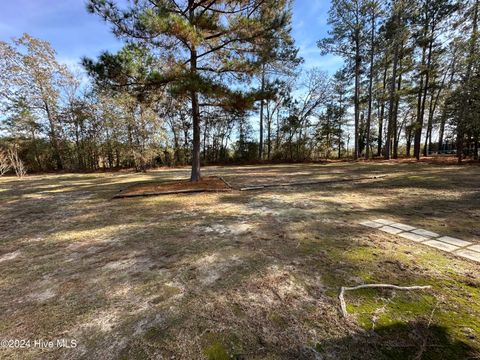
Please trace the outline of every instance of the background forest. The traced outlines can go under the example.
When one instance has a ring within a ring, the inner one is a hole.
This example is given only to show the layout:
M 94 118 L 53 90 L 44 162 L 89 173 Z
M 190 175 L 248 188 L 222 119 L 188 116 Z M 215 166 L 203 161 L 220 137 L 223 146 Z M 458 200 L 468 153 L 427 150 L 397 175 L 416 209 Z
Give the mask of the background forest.
M 74 171 L 127 168 L 142 170 L 152 167 L 193 164 L 192 181 L 200 177 L 200 165 L 266 161 L 312 161 L 337 158 L 375 158 L 419 157 L 437 153 L 456 154 L 459 161 L 467 157 L 478 159 L 480 128 L 480 44 L 478 36 L 479 0 L 332 0 L 328 20 L 330 36 L 318 40 L 318 54 L 334 54 L 344 59 L 344 66 L 331 77 L 325 69 L 304 67 L 291 34 L 291 1 L 250 0 L 246 1 L 135 1 L 124 7 L 112 1 L 89 0 L 88 11 L 104 19 L 125 45 L 118 53 L 105 52 L 97 59 L 81 59 L 86 74 L 75 74 L 57 60 L 55 51 L 48 42 L 27 35 L 0 43 L 0 174 L 63 170 Z

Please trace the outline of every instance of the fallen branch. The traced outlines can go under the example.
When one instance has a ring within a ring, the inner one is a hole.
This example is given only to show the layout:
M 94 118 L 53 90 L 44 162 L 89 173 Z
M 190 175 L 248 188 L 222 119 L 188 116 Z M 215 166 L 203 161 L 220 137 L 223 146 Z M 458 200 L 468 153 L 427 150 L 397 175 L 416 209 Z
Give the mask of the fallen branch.
M 217 177 L 224 182 L 227 186 L 228 187 L 231 189 L 234 189 L 233 186 L 222 177 L 220 176 Z
M 341 287 L 339 298 L 343 317 L 347 317 L 348 315 L 344 298 L 344 292 L 347 291 L 360 289 L 365 288 L 387 288 L 399 290 L 412 290 L 429 289 L 432 287 L 428 285 L 424 286 L 400 286 L 388 284 L 363 284 L 365 285 L 360 285 L 353 287 Z
M 241 191 L 262 190 L 260 189 L 279 187 L 299 186 L 314 185 L 328 184 L 346 182 L 352 182 L 364 180 L 370 180 L 382 178 L 386 177 L 388 175 L 376 175 L 376 176 L 353 178 L 347 178 L 327 180 L 315 181 L 296 182 L 286 183 L 261 184 L 257 185 L 251 185 L 238 189 Z
M 124 198 L 139 197 L 149 196 L 164 195 L 168 195 L 188 193 L 192 193 L 213 192 L 227 192 L 231 189 L 208 189 L 200 188 L 198 189 L 183 189 L 163 191 L 145 192 L 141 193 L 127 194 L 128 193 L 123 194 L 121 192 L 113 196 L 112 199 Z

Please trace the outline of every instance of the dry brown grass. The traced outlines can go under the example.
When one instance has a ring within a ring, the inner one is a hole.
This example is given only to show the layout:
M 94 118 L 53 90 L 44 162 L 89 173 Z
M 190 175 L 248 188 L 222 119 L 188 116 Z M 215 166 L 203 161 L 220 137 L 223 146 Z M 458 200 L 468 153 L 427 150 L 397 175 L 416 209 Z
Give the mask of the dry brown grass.
M 229 167 L 206 167 L 204 175 L 219 175 L 237 187 L 258 183 L 335 179 L 380 174 L 390 175 L 375 182 L 333 184 L 263 190 L 255 192 L 205 193 L 108 200 L 121 189 L 135 183 L 173 180 L 187 177 L 188 169 L 165 170 L 140 174 L 99 174 L 30 176 L 21 181 L 10 178 L 0 179 L 0 333 L 2 338 L 39 339 L 74 338 L 80 343 L 76 349 L 41 350 L 35 349 L 0 350 L 0 357 L 19 359 L 118 359 L 199 358 L 286 359 L 415 358 L 420 350 L 429 359 L 478 357 L 480 349 L 480 265 L 358 225 L 364 219 L 383 217 L 480 243 L 480 172 L 478 167 L 419 164 L 363 163 L 326 164 Z M 426 294 L 398 294 L 387 291 L 368 291 L 348 294 L 349 312 L 354 314 L 353 320 L 341 318 L 337 298 L 339 287 L 366 282 L 387 282 L 401 285 L 430 284 L 434 289 Z

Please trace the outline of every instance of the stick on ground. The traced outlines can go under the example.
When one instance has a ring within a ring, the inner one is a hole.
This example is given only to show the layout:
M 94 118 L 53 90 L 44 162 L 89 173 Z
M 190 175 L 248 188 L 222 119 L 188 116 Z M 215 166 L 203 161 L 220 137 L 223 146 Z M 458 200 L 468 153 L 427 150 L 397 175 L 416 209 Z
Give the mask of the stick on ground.
M 387 288 L 399 290 L 410 290 L 429 289 L 432 287 L 428 285 L 424 286 L 400 286 L 389 284 L 363 284 L 365 285 L 360 285 L 353 287 L 341 287 L 339 298 L 343 317 L 347 317 L 348 315 L 344 298 L 344 292 L 346 291 L 355 290 L 363 288 Z
M 284 183 L 258 184 L 254 184 L 243 187 L 238 190 L 243 191 L 259 190 L 267 188 L 283 187 L 296 186 L 317 185 L 324 184 L 328 184 L 346 182 L 354 182 L 364 180 L 371 180 L 388 177 L 386 175 L 377 175 L 373 176 L 353 178 L 347 178 L 327 180 L 313 181 L 294 182 Z

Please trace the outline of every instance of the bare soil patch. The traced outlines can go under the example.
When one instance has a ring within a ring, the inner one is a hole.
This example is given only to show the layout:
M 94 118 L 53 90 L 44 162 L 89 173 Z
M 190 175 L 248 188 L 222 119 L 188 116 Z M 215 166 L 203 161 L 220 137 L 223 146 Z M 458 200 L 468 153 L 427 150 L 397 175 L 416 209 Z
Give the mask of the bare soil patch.
M 139 184 L 132 185 L 116 194 L 114 198 L 136 197 L 141 196 L 166 195 L 168 194 L 183 193 L 210 192 L 222 192 L 232 190 L 229 186 L 221 177 L 215 176 L 210 176 L 204 177 L 198 182 L 192 182 L 188 180 L 180 180 L 157 183 Z

